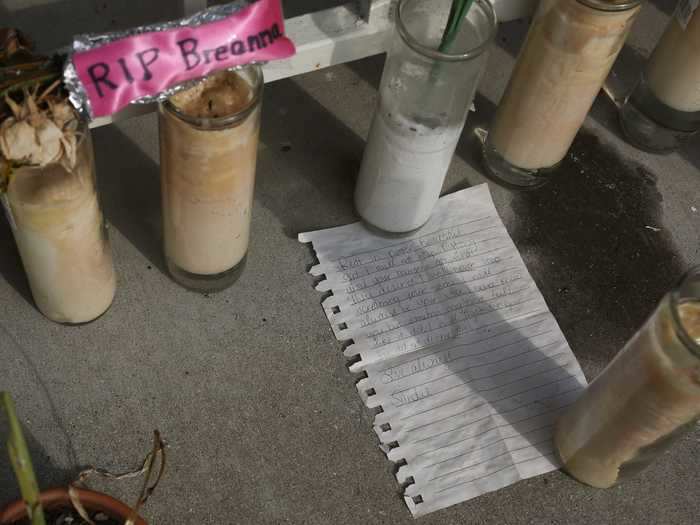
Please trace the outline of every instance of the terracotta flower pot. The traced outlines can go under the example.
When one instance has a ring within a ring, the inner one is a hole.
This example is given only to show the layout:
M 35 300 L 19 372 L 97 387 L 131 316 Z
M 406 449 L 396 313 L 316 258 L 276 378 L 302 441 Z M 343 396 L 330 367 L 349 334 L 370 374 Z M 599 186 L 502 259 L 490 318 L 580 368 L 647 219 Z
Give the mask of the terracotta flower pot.
M 131 510 L 128 506 L 113 498 L 104 494 L 82 489 L 77 489 L 80 500 L 86 509 L 90 511 L 100 511 L 114 519 L 125 521 Z M 45 510 L 61 508 L 73 508 L 67 488 L 56 488 L 42 492 L 40 496 L 41 502 Z M 9 505 L 0 512 L 0 525 L 10 525 L 26 517 L 26 508 L 24 502 L 20 500 Z M 146 521 L 138 517 L 135 525 L 147 525 Z

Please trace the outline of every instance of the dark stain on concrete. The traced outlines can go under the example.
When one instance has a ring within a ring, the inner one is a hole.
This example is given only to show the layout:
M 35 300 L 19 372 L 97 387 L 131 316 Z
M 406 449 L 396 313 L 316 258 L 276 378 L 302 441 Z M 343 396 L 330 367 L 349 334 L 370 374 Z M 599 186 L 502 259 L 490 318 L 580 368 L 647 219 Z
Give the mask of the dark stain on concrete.
M 550 184 L 537 191 L 517 194 L 512 203 L 515 218 L 510 226 L 511 233 L 528 266 L 579 359 L 589 360 L 599 365 L 606 363 L 644 321 L 662 296 L 682 275 L 684 267 L 668 233 L 661 228 L 661 195 L 656 187 L 656 177 L 644 167 L 621 158 L 614 150 L 586 131 L 581 131 Z

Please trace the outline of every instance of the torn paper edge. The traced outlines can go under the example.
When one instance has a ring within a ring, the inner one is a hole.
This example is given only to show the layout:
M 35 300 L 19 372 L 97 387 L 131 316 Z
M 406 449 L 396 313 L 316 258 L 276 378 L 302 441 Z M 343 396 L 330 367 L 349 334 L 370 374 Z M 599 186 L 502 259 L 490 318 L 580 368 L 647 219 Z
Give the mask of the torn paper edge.
M 417 505 L 422 498 L 421 494 L 409 490 L 414 484 L 413 478 L 407 474 L 406 460 L 398 451 L 401 445 L 397 442 L 389 442 L 381 436 L 385 432 L 381 427 L 387 422 L 383 406 L 375 400 L 379 397 L 372 393 L 372 388 L 366 375 L 356 381 L 356 388 L 364 406 L 374 412 L 373 423 L 373 429 L 379 441 L 378 446 L 389 461 L 395 465 L 403 464 L 396 469 L 395 478 L 404 491 L 403 495 L 404 501 L 413 517 L 418 517 L 419 513 Z M 349 359 L 356 358 L 347 368 L 351 374 L 358 376 L 364 372 L 359 351 L 349 334 L 352 330 L 345 320 L 342 324 L 337 322 L 337 317 L 341 312 L 337 301 L 334 297 L 332 288 L 322 269 L 323 264 L 319 260 L 313 241 L 307 233 L 300 233 L 297 240 L 303 244 L 310 244 L 317 262 L 307 272 L 312 276 L 320 279 L 315 286 L 316 291 L 331 294 L 320 302 L 327 317 L 337 341 L 346 345 L 342 351 L 344 356 Z

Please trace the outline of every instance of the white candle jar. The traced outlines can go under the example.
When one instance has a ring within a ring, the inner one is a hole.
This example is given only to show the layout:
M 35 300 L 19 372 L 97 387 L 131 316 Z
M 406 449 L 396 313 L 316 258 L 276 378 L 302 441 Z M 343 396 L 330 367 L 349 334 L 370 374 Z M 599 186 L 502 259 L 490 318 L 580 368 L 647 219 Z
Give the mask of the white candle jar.
M 379 90 L 379 99 L 364 154 L 355 192 L 355 204 L 357 211 L 367 224 L 387 232 L 402 233 L 417 229 L 427 221 L 439 197 L 445 177 L 460 136 L 479 81 L 486 63 L 488 47 L 495 34 L 496 24 L 494 12 L 488 0 L 476 0 L 462 22 L 456 37 L 445 53 L 439 50 L 453 0 L 399 0 L 396 12 L 396 30 L 388 54 Z
M 249 66 L 240 70 L 215 73 L 189 90 L 176 94 L 160 106 L 159 119 L 164 248 L 168 270 L 175 281 L 189 289 L 201 292 L 213 292 L 227 288 L 239 278 L 244 266 L 248 249 L 259 137 L 261 100 L 263 84 L 262 69 L 258 66 Z
M 700 128 L 700 10 L 695 0 L 682 0 L 648 62 L 635 89 L 620 110 L 620 121 L 627 137 L 633 144 L 645 150 L 655 152 L 666 152 L 676 149 Z
M 680 285 L 665 296 L 656 310 L 633 338 L 560 419 L 555 427 L 555 444 L 565 469 L 575 478 L 594 487 L 606 488 L 644 468 L 660 455 L 683 433 L 693 428 L 700 415 L 700 266 L 689 272 Z
M 97 194 L 92 142 L 87 125 L 83 121 L 77 131 L 78 137 L 75 165 L 69 169 L 59 163 L 52 163 L 45 166 L 26 166 L 13 169 L 3 201 L 36 305 L 45 316 L 53 321 L 66 324 L 84 324 L 101 316 L 112 303 L 116 288 L 116 279 L 106 227 Z

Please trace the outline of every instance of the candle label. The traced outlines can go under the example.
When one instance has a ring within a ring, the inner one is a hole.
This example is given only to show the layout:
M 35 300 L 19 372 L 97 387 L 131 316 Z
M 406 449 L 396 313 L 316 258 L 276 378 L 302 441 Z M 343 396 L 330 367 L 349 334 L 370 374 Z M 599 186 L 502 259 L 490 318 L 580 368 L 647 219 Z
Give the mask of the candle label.
M 17 227 L 6 193 L 0 193 L 0 201 L 5 212 L 6 217 L 12 229 L 16 231 Z
M 687 29 L 688 24 L 694 13 L 700 3 L 700 0 L 681 0 L 676 11 L 676 17 L 678 21 L 684 30 Z
M 196 26 L 177 26 L 163 30 L 146 32 L 125 37 L 73 55 L 72 61 L 79 80 L 87 96 L 93 117 L 111 115 L 135 100 L 156 95 L 180 83 L 205 76 L 214 71 L 252 63 L 287 58 L 295 53 L 295 46 L 284 34 L 284 21 L 280 0 L 258 0 L 222 19 Z

